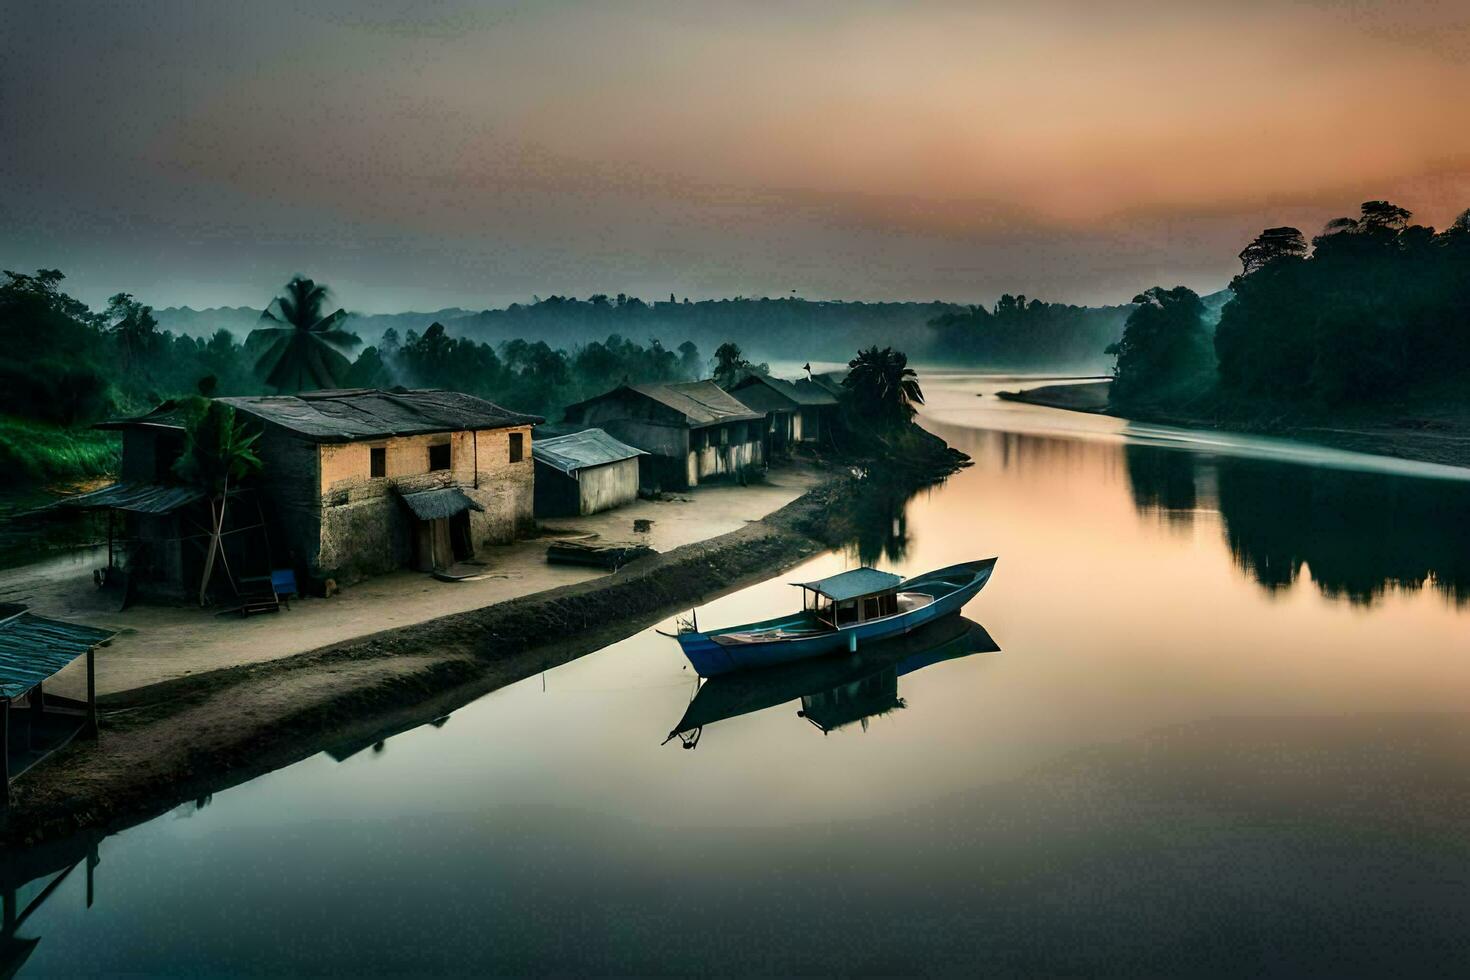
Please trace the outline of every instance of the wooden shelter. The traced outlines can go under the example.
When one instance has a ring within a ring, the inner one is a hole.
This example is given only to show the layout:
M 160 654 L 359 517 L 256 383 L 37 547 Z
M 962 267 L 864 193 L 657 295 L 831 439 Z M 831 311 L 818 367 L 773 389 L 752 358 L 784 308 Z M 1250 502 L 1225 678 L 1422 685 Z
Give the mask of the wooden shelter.
M 764 465 L 764 415 L 745 406 L 710 380 L 675 384 L 624 385 L 566 408 L 566 421 L 570 424 L 601 428 L 619 440 L 650 454 L 640 474 L 645 489 L 689 489 L 709 480 L 737 478 Z
M 583 516 L 614 508 L 636 500 L 640 484 L 640 459 L 649 453 L 618 440 L 600 428 L 590 428 L 578 432 L 536 441 L 533 447 L 535 470 L 534 500 L 536 517 Z
M 94 650 L 112 639 L 113 631 L 35 616 L 21 604 L 0 604 L 0 733 L 4 783 L 0 805 L 9 806 L 9 782 L 79 735 L 95 737 L 97 733 Z M 44 682 L 84 655 L 87 669 L 87 700 L 82 702 L 44 692 Z
M 809 382 L 802 385 L 753 372 L 726 388 L 731 395 L 751 409 L 766 414 L 768 448 L 778 454 L 799 443 L 817 443 L 824 429 L 824 415 L 835 409 L 838 403 L 835 397 L 822 388 Z

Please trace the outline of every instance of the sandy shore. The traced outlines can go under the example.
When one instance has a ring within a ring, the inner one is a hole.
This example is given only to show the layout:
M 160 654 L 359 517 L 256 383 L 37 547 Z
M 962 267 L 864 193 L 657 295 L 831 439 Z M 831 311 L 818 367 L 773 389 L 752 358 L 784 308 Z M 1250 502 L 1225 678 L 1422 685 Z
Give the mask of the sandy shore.
M 1025 390 L 996 393 L 1002 399 L 1047 407 L 1114 416 L 1125 420 L 1203 429 L 1226 430 L 1300 440 L 1346 450 L 1470 468 L 1470 411 L 1458 405 L 1436 403 L 1382 408 L 1371 413 L 1345 410 L 1330 419 L 1279 415 L 1212 417 L 1165 412 L 1136 411 L 1125 415 L 1108 410 L 1109 381 L 1042 386 Z

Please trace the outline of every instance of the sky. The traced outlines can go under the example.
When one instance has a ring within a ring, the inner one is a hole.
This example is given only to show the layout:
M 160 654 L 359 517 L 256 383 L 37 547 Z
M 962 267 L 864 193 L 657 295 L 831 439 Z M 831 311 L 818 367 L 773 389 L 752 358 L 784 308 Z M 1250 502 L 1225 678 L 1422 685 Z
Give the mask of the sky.
M 1470 206 L 1470 3 L 1415 1 L 1161 0 L 887 3 L 608 2 L 596 4 L 257 0 L 8 0 L 0 25 L 0 268 L 62 268 L 72 293 L 95 305 L 124 290 L 155 306 L 263 305 L 297 271 L 329 283 L 347 308 L 370 312 L 492 307 L 545 295 L 751 296 L 992 302 L 1002 291 L 1075 303 L 1123 302 L 1153 284 L 1217 290 L 1239 269 L 1234 255 L 1262 227 L 1293 223 L 1309 234 L 1368 199 L 1389 198 L 1439 227 Z

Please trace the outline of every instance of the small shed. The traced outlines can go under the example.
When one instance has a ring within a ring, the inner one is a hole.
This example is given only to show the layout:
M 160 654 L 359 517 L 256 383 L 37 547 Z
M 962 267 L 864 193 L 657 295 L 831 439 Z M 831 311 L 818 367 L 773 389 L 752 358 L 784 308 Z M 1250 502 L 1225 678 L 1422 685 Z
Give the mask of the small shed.
M 96 713 L 94 648 L 111 640 L 112 631 L 32 615 L 23 604 L 0 604 L 0 740 L 0 764 L 4 765 L 2 805 L 9 805 L 9 782 L 80 734 L 96 737 Z M 44 692 L 44 682 L 82 656 L 87 657 L 87 700 L 83 702 Z
M 709 380 L 672 384 L 624 385 L 566 408 L 565 422 L 583 427 L 600 427 L 622 441 L 647 452 L 650 458 L 640 467 L 645 488 L 687 490 L 716 479 L 744 479 L 749 471 L 764 467 L 764 414 L 751 410 Z
M 536 517 L 584 516 L 626 504 L 637 498 L 640 480 L 640 457 L 648 455 L 645 451 L 622 442 L 596 427 L 564 435 L 535 441 L 531 450 L 535 466 L 534 501 Z

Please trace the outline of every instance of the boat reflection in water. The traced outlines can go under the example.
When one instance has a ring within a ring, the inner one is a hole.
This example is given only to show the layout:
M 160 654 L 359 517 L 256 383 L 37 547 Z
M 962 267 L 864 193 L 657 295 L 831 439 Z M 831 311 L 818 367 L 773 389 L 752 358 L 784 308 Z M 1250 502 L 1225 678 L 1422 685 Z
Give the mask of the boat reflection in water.
M 777 666 L 716 676 L 703 682 L 682 717 L 664 742 L 678 738 L 686 749 L 696 748 L 706 725 L 800 699 L 801 707 L 797 714 L 825 733 L 857 722 L 866 728 L 868 718 L 907 706 L 898 693 L 898 678 L 933 664 L 976 654 L 998 652 L 999 647 L 982 626 L 960 615 L 951 615 L 892 639 L 872 643 L 853 653 L 814 658 Z

